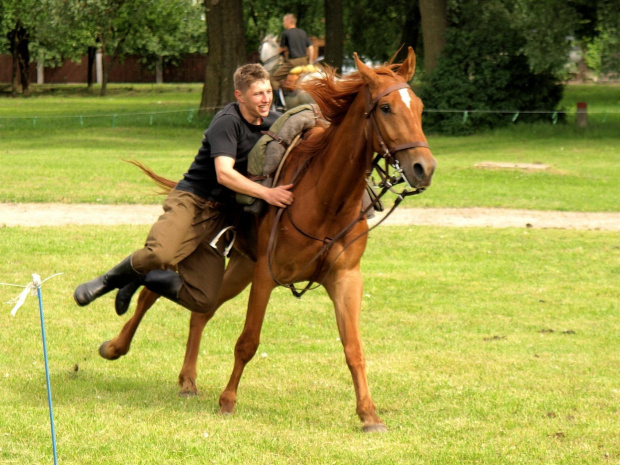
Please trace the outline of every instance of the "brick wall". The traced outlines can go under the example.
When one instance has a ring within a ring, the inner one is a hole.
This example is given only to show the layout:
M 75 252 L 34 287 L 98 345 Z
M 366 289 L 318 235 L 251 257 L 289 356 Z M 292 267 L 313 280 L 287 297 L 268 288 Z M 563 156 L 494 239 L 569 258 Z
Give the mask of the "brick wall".
M 205 54 L 194 54 L 186 56 L 177 66 L 164 65 L 163 74 L 163 82 L 204 82 L 207 59 Z M 126 82 L 155 83 L 155 71 L 148 69 L 140 63 L 138 56 L 129 56 L 121 63 L 117 63 L 110 69 L 109 82 L 114 83 Z M 87 83 L 87 72 L 88 60 L 86 56 L 78 63 L 66 59 L 61 66 L 54 68 L 44 68 L 44 77 L 45 83 Z M 0 83 L 11 83 L 12 73 L 12 58 L 8 55 L 0 55 Z M 31 83 L 36 83 L 37 79 L 36 64 L 31 62 L 29 73 Z M 95 76 L 95 68 L 92 75 Z

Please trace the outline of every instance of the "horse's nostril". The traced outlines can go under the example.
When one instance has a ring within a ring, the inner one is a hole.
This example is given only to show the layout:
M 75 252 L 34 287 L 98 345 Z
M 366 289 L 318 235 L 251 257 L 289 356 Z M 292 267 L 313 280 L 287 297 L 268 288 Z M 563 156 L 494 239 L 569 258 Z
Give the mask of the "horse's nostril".
M 425 171 L 423 166 L 419 163 L 415 163 L 413 167 L 415 177 L 418 179 L 423 179 L 425 175 Z

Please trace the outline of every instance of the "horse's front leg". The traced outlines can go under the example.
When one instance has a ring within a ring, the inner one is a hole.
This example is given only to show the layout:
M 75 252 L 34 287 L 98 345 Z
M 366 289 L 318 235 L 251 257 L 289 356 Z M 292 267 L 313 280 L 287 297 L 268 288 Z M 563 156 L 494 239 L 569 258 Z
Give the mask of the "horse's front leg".
M 254 269 L 255 263 L 238 252 L 233 250 L 224 275 L 219 297 L 215 309 L 207 314 L 203 314 L 192 312 L 190 320 L 190 326 L 183 366 L 179 374 L 178 381 L 180 388 L 179 395 L 188 397 L 198 394 L 196 382 L 197 374 L 196 368 L 202 334 L 205 326 L 221 305 L 236 296 L 246 288 L 251 281 Z
M 235 346 L 235 360 L 232 374 L 228 383 L 219 400 L 220 408 L 220 413 L 225 415 L 233 413 L 237 398 L 237 389 L 246 364 L 253 358 L 259 345 L 260 335 L 268 302 L 275 283 L 271 280 L 264 256 L 257 265 L 252 282 L 244 328 Z
M 362 277 L 359 267 L 348 270 L 333 270 L 329 278 L 324 284 L 331 299 L 334 303 L 337 323 L 341 341 L 343 345 L 347 364 L 351 372 L 357 400 L 357 413 L 363 424 L 363 432 L 387 432 L 385 425 L 376 414 L 376 410 L 370 394 L 367 379 L 364 355 L 359 328 L 359 320 L 363 287 Z
M 142 319 L 146 313 L 152 306 L 159 297 L 159 295 L 144 288 L 139 295 L 135 311 L 132 317 L 127 321 L 118 335 L 114 338 L 101 344 L 99 350 L 99 354 L 104 358 L 110 360 L 115 360 L 128 353 L 133 338 Z

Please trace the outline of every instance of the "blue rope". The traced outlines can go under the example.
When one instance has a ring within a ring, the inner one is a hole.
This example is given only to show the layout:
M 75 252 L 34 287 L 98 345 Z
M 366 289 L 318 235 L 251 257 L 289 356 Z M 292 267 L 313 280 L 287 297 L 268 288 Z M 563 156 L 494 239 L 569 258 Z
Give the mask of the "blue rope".
M 41 287 L 40 279 L 34 279 L 37 286 L 37 293 L 39 304 L 40 317 L 42 338 L 45 367 L 47 387 L 48 402 L 50 419 L 52 440 L 54 463 L 55 465 L 58 463 L 57 458 L 57 453 L 55 431 L 54 425 L 53 410 L 51 393 L 51 389 L 46 342 L 46 337 L 44 321 Z

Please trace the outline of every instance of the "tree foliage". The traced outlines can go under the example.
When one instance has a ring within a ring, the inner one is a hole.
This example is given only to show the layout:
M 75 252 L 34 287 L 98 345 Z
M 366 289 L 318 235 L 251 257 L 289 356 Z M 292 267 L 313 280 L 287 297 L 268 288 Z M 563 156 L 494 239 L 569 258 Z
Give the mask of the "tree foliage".
M 222 74 L 235 64 L 254 59 L 261 40 L 268 33 L 281 34 L 283 14 L 295 13 L 299 24 L 309 35 L 327 39 L 326 49 L 330 63 L 339 66 L 339 58 L 345 59 L 357 51 L 364 59 L 379 62 L 387 61 L 402 46 L 414 46 L 421 66 L 424 62 L 425 50 L 434 57 L 431 46 L 423 40 L 420 0 L 206 0 L 199 2 L 192 0 L 0 0 L 0 53 L 14 53 L 16 63 L 21 60 L 23 69 L 30 57 L 47 65 L 58 64 L 66 58 L 79 59 L 97 47 L 109 58 L 104 62 L 114 67 L 129 54 L 139 54 L 146 66 L 151 67 L 162 61 L 174 63 L 186 53 L 209 51 L 213 67 L 223 67 Z M 446 41 L 436 73 L 426 78 L 426 108 L 476 109 L 489 108 L 553 108 L 557 93 L 554 81 L 566 76 L 565 66 L 569 48 L 579 44 L 586 52 L 585 60 L 596 73 L 611 74 L 620 71 L 620 2 L 616 0 L 445 0 Z M 205 98 L 210 91 L 218 94 L 211 103 L 232 95 L 232 85 L 225 79 L 216 79 L 211 75 L 205 86 Z M 459 129 L 493 125 L 496 118 L 472 115 L 466 125 L 460 124 Z M 234 22 L 228 22 L 226 14 L 220 16 L 212 9 L 234 12 Z M 458 128 L 441 115 L 431 118 L 453 128 Z M 15 70 L 13 82 L 17 90 L 18 78 Z M 27 87 L 27 76 L 22 76 L 22 86 Z M 342 21 L 334 17 L 342 13 Z
M 353 52 L 357 52 L 361 57 L 373 61 L 383 62 L 388 60 L 402 47 L 406 52 L 406 46 L 410 45 L 416 48 L 419 32 L 419 24 L 411 23 L 412 18 L 419 20 L 417 0 L 398 0 L 386 1 L 364 0 L 350 0 L 346 2 L 345 19 L 345 35 L 348 39 L 344 48 L 346 56 L 352 56 Z M 417 33 L 413 36 L 407 33 L 412 31 Z
M 5 41 L 0 43 L 0 52 L 8 52 L 13 56 L 12 83 L 12 95 L 17 96 L 18 79 L 21 83 L 24 94 L 28 94 L 29 84 L 29 78 L 28 74 L 31 54 L 31 43 L 37 40 L 37 25 L 39 21 L 46 19 L 46 10 L 47 0 L 38 1 L 34 0 L 0 0 L 0 35 Z
M 453 134 L 469 133 L 481 128 L 488 128 L 510 123 L 517 112 L 520 121 L 544 118 L 550 121 L 552 112 L 556 110 L 562 96 L 562 88 L 557 79 L 551 63 L 538 71 L 525 52 L 528 44 L 527 31 L 519 27 L 515 17 L 519 12 L 512 8 L 513 3 L 493 0 L 474 0 L 453 9 L 450 18 L 451 25 L 446 32 L 446 43 L 437 67 L 427 78 L 421 94 L 427 109 L 434 110 L 425 116 L 425 125 L 427 129 Z M 549 112 L 545 113 L 526 113 L 531 111 Z

